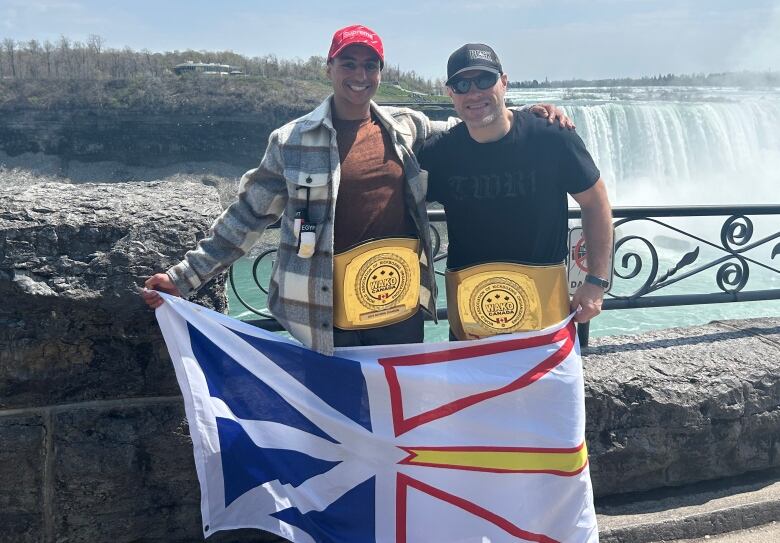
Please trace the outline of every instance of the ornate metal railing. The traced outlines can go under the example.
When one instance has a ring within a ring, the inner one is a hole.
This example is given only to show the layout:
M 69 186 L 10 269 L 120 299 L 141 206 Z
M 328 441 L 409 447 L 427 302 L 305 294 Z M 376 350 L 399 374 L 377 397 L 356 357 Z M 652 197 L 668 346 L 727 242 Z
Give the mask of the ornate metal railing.
M 780 252 L 780 205 L 748 205 L 736 206 L 621 207 L 613 209 L 615 232 L 615 248 L 613 286 L 605 297 L 603 308 L 607 310 L 769 300 L 780 300 L 780 265 L 774 263 Z M 443 232 L 439 230 L 445 219 L 443 210 L 429 210 L 435 262 L 442 263 L 447 257 Z M 280 330 L 279 325 L 266 310 L 249 304 L 236 287 L 231 267 L 230 285 L 236 297 L 243 306 L 261 318 L 250 321 L 255 325 L 271 330 Z M 708 238 L 713 232 L 702 232 L 699 224 L 680 226 L 672 220 L 722 216 L 723 220 L 715 240 Z M 269 277 L 261 277 L 260 266 L 267 259 L 272 259 L 275 252 L 272 248 L 255 257 L 252 268 L 252 277 L 257 288 L 267 295 L 264 283 Z M 683 281 L 693 276 L 706 279 L 708 273 L 712 273 L 710 288 L 699 287 L 700 292 L 690 292 L 689 282 L 684 293 L 656 294 L 660 291 L 672 292 Z M 767 275 L 771 288 L 746 289 L 752 276 L 750 270 L 761 270 Z M 589 325 L 579 325 L 581 343 L 587 346 Z M 764 232 L 758 236 L 755 217 L 772 217 L 759 226 Z M 569 209 L 569 219 L 580 219 L 580 209 Z M 447 319 L 446 307 L 438 308 L 438 319 Z M 442 265 L 438 264 L 436 273 L 443 274 Z

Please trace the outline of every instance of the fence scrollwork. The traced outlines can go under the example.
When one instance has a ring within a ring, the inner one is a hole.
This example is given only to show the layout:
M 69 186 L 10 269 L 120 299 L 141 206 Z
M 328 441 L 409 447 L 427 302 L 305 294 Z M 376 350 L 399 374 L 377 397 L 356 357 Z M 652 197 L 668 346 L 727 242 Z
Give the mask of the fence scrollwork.
M 613 210 L 616 233 L 613 288 L 605 299 L 603 309 L 614 309 L 738 301 L 780 299 L 780 289 L 746 290 L 757 269 L 780 275 L 780 269 L 773 263 L 780 254 L 780 228 L 756 240 L 758 229 L 752 217 L 762 216 L 780 217 L 780 205 L 748 205 L 744 206 L 696 206 L 617 208 Z M 688 231 L 662 219 L 669 217 L 725 217 L 719 231 L 712 232 L 716 241 L 711 241 L 693 231 Z M 714 271 L 713 288 L 720 292 L 672 294 L 659 296 L 654 294 L 692 276 L 705 274 L 709 270 Z M 444 234 L 439 230 L 445 219 L 443 210 L 429 210 L 430 232 L 434 264 L 446 260 L 448 247 Z M 262 264 L 274 258 L 277 249 L 268 249 L 258 255 L 251 264 L 252 288 L 268 296 L 267 277 L 260 276 L 267 267 Z M 267 309 L 257 307 L 247 300 L 248 296 L 238 290 L 232 267 L 230 273 L 230 286 L 236 298 L 246 309 L 262 318 L 259 324 L 272 318 Z M 632 227 L 649 225 L 667 235 L 660 236 L 674 247 L 659 246 L 646 236 L 631 232 Z M 569 219 L 580 218 L 580 211 L 572 208 L 569 212 Z M 769 249 L 768 259 L 759 256 L 765 248 Z M 440 318 L 446 318 L 446 310 L 440 309 Z M 664 262 L 675 262 L 663 271 Z

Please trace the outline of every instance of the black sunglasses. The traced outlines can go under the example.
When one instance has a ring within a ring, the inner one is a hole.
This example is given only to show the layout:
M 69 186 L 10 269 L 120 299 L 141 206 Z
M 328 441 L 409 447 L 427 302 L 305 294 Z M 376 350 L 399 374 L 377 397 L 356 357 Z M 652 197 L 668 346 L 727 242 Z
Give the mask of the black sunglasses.
M 495 85 L 498 79 L 499 75 L 494 73 L 486 72 L 478 76 L 470 78 L 459 78 L 452 81 L 448 86 L 457 94 L 465 94 L 469 92 L 472 82 L 478 89 L 483 90 L 489 89 Z

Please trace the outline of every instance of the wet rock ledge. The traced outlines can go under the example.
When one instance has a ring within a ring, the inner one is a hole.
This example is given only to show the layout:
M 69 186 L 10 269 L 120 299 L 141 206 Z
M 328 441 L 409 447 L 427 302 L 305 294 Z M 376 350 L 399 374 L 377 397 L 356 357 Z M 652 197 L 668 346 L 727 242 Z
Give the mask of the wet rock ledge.
M 199 493 L 183 409 L 170 362 L 152 314 L 140 301 L 137 290 L 146 276 L 177 261 L 206 231 L 221 209 L 215 189 L 199 184 L 163 183 L 69 184 L 0 185 L 0 525 L 0 542 L 131 541 L 167 542 L 201 541 Z M 780 466 L 780 319 L 754 319 L 594 340 L 585 355 L 587 434 L 595 492 L 601 496 L 694 482 Z M 196 301 L 220 310 L 225 309 L 224 284 L 219 280 L 205 288 Z M 274 536 L 245 532 L 241 541 L 273 541 Z M 234 541 L 240 536 L 216 534 L 209 541 Z

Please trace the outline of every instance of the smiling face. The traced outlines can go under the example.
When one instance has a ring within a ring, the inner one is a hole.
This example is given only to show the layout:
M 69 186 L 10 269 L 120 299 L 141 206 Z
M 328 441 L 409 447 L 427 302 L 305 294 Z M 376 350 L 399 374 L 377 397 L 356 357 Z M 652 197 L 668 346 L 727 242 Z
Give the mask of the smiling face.
M 482 128 L 490 125 L 503 116 L 505 110 L 504 99 L 506 92 L 508 79 L 506 74 L 502 74 L 498 79 L 495 85 L 485 90 L 478 89 L 476 85 L 472 83 L 469 90 L 466 94 L 456 94 L 449 86 L 447 89 L 457 113 L 469 128 Z M 458 75 L 464 78 L 473 78 L 485 73 L 480 70 L 470 70 Z
M 367 118 L 369 112 L 369 103 L 377 91 L 381 78 L 380 60 L 377 54 L 371 48 L 361 45 L 350 45 L 328 63 L 326 72 L 332 84 L 334 93 L 333 101 L 336 115 L 343 120 Z

